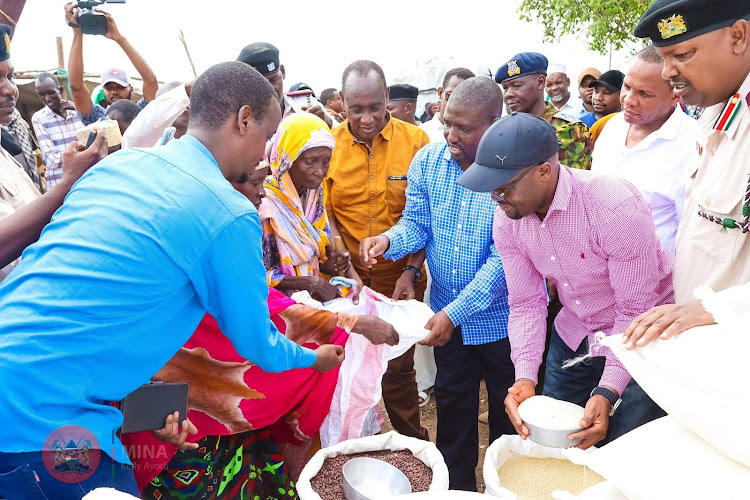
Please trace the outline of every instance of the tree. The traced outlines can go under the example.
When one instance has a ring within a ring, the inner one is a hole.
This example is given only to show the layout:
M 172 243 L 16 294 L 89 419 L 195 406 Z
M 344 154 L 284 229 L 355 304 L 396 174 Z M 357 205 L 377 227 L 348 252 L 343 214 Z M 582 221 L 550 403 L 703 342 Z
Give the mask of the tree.
M 633 43 L 642 43 L 632 35 L 636 25 L 652 0 L 523 0 L 519 10 L 521 19 L 531 22 L 535 20 L 544 26 L 544 42 L 554 42 L 565 34 L 584 35 L 589 49 L 605 54 L 611 45 L 617 50 Z

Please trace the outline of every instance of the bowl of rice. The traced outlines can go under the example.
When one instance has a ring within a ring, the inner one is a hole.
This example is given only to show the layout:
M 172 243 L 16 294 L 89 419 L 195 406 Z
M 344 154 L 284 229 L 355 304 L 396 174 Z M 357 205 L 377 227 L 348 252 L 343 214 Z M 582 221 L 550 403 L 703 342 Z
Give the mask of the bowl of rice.
M 518 410 L 521 418 L 529 431 L 528 438 L 538 444 L 549 447 L 558 448 L 574 447 L 580 443 L 582 439 L 572 440 L 568 439 L 568 435 L 582 430 L 579 423 L 584 414 L 584 408 L 578 405 L 546 396 L 533 396 L 520 403 Z

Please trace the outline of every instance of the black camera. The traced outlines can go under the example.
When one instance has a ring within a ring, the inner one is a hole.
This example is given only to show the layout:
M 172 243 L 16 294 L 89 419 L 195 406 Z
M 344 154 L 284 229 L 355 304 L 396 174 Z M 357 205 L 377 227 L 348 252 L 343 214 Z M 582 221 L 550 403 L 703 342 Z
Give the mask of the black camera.
M 108 32 L 107 18 L 102 14 L 94 11 L 94 7 L 97 7 L 106 3 L 118 4 L 125 3 L 125 0 L 79 0 L 77 4 L 79 9 L 77 22 L 83 34 L 102 35 L 106 35 Z

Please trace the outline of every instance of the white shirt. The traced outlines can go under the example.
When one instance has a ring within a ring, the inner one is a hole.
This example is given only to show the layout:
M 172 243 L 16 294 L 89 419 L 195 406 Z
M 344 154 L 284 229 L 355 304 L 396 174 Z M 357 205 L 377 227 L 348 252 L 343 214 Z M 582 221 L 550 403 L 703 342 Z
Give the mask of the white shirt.
M 628 148 L 625 143 L 630 126 L 624 119 L 623 113 L 619 113 L 610 120 L 597 140 L 592 155 L 592 171 L 602 174 L 616 176 L 627 180 L 637 187 L 650 206 L 657 235 L 666 249 L 674 255 L 676 233 L 682 216 L 685 203 L 685 192 L 688 175 L 695 170 L 699 160 L 699 154 L 696 146 L 699 135 L 699 127 L 696 121 L 688 117 L 678 106 L 661 128 L 653 132 L 632 148 Z
M 432 119 L 426 122 L 421 124 L 420 127 L 428 136 L 431 143 L 441 142 L 445 142 L 444 130 L 442 122 L 439 120 L 438 115 L 434 115 Z
M 185 90 L 186 85 L 182 84 L 159 96 L 142 109 L 132 122 L 124 134 L 122 146 L 123 149 L 135 147 L 153 147 L 159 142 L 165 130 L 188 108 L 190 100 Z
M 551 104 L 561 113 L 572 117 L 573 118 L 580 119 L 584 115 L 588 113 L 585 108 L 582 99 L 578 96 L 571 93 L 571 94 L 567 102 L 563 106 L 559 107 L 552 101 L 550 100 Z

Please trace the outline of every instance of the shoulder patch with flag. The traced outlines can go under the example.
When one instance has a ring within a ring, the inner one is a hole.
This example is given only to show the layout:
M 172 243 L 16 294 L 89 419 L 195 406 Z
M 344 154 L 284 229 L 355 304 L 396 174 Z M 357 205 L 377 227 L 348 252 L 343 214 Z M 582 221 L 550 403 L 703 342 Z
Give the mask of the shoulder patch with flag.
M 742 107 L 740 99 L 740 94 L 737 93 L 731 97 L 713 128 L 718 131 L 727 131 L 738 114 Z

